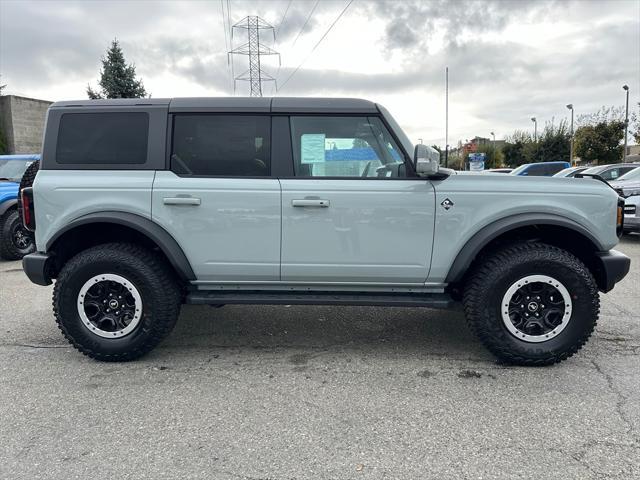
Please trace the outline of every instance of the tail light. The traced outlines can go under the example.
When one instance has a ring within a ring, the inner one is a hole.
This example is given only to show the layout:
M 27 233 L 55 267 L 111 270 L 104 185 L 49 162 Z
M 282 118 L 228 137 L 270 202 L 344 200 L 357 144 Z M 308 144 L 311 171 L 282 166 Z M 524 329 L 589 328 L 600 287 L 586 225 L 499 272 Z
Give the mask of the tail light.
M 35 231 L 35 214 L 33 198 L 33 191 L 32 187 L 28 187 L 21 190 L 20 194 L 21 198 L 22 206 L 22 220 L 24 225 L 26 229 L 32 232 Z
M 621 237 L 623 233 L 624 221 L 624 214 L 625 202 L 624 198 L 619 197 L 618 199 L 617 208 L 616 231 L 618 237 Z

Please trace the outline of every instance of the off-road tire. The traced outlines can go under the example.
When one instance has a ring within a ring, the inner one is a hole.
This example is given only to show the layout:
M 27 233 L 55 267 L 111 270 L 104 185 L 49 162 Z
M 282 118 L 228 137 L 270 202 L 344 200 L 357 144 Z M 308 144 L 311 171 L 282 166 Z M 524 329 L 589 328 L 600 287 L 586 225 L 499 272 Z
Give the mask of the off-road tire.
M 57 324 L 64 335 L 71 344 L 82 353 L 96 360 L 114 362 L 134 360 L 149 352 L 159 344 L 173 329 L 177 320 L 181 303 L 180 291 L 174 273 L 162 258 L 153 252 L 134 244 L 122 243 L 111 243 L 96 246 L 83 251 L 75 256 L 64 265 L 55 284 L 53 294 L 53 309 Z M 125 336 L 118 338 L 104 338 L 94 334 L 83 323 L 78 310 L 78 296 L 83 285 L 94 276 L 102 274 L 113 274 L 126 278 L 139 292 L 142 299 L 142 316 L 135 329 Z
M 22 258 L 26 255 L 35 251 L 35 244 L 33 236 L 23 227 L 22 220 L 15 208 L 11 208 L 4 213 L 0 218 L 0 258 L 7 260 L 18 260 Z M 20 235 L 29 243 L 23 247 L 18 244 L 15 240 L 16 230 L 20 230 Z
M 17 206 L 19 216 L 22 220 L 22 203 L 20 193 L 24 188 L 31 187 L 39 170 L 40 161 L 33 161 L 25 171 L 21 179 L 18 192 Z
M 537 242 L 529 242 L 509 246 L 489 254 L 477 262 L 466 282 L 463 299 L 464 310 L 468 325 L 486 347 L 503 362 L 516 365 L 533 366 L 550 365 L 564 360 L 576 353 L 587 341 L 596 326 L 600 308 L 598 288 L 593 275 L 581 261 L 569 252 L 554 246 Z M 501 305 L 503 297 L 511 284 L 528 275 L 545 275 L 555 278 L 565 286 L 571 298 L 572 304 L 571 316 L 564 330 L 551 339 L 538 343 L 525 342 L 509 332 L 501 316 Z

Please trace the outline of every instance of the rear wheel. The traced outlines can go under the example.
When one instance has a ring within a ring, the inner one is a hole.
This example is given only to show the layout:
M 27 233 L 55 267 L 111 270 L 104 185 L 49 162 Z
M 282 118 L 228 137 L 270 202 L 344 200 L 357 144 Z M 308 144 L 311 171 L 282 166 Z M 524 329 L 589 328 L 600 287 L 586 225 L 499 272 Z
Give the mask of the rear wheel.
M 60 329 L 73 346 L 89 357 L 104 361 L 128 361 L 142 356 L 157 346 L 171 331 L 176 323 L 180 306 L 179 288 L 172 272 L 163 260 L 152 252 L 133 244 L 106 244 L 91 248 L 76 255 L 64 266 L 55 284 L 53 297 L 54 313 Z
M 568 252 L 550 245 L 532 242 L 524 244 L 511 246 L 489 255 L 477 265 L 471 274 L 465 288 L 463 301 L 468 324 L 488 349 L 504 362 L 522 365 L 547 365 L 559 362 L 571 356 L 585 344 L 595 327 L 599 313 L 599 296 L 596 283 L 590 272 L 580 260 Z
M 7 260 L 18 260 L 26 255 L 35 251 L 35 244 L 33 236 L 30 232 L 26 230 L 16 208 L 12 208 L 3 215 L 0 219 L 0 258 Z

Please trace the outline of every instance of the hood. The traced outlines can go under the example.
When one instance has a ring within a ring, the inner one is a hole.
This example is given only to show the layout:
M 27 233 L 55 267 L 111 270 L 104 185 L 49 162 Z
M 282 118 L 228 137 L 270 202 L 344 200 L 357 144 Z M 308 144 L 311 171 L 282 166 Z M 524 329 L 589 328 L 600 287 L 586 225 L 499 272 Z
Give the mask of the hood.
M 0 181 L 0 204 L 4 202 L 9 200 L 16 199 L 18 194 L 19 184 L 14 182 L 6 181 Z
M 628 197 L 634 195 L 640 195 L 640 180 L 630 180 L 628 181 L 618 181 L 610 182 L 611 187 L 615 189 L 618 193 L 624 197 Z

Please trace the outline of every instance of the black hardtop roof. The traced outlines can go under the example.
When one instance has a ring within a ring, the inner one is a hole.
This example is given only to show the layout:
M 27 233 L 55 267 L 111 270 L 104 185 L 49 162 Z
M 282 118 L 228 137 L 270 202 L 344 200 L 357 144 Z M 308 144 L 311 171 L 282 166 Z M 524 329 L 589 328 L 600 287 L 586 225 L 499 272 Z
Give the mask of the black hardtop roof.
M 169 112 L 205 112 L 256 113 L 342 113 L 373 114 L 378 112 L 376 104 L 368 100 L 353 98 L 284 97 L 283 97 L 187 97 L 174 99 L 160 98 L 80 100 L 76 101 L 62 101 L 53 103 L 50 108 L 83 107 L 103 107 L 168 106 Z

